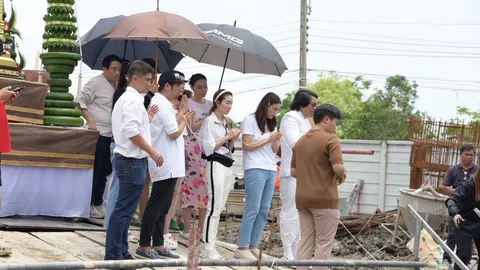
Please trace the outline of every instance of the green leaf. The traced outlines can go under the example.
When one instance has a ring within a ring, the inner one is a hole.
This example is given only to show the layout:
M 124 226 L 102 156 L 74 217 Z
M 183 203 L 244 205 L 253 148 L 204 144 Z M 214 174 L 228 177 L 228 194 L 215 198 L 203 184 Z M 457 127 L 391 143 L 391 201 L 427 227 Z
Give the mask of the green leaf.
M 14 35 L 18 36 L 19 38 L 23 40 L 21 36 L 21 34 L 19 30 L 15 28 L 11 28 L 10 31 L 11 34 Z

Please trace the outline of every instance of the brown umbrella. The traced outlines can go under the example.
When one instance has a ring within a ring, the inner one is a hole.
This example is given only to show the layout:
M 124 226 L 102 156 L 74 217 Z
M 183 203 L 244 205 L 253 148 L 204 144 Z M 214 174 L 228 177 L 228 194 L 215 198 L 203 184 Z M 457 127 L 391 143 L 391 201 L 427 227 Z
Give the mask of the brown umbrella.
M 154 11 L 136 14 L 127 17 L 123 19 L 107 32 L 105 38 L 125 40 L 140 40 L 145 41 L 168 40 L 207 40 L 207 38 L 201 30 L 192 22 L 182 16 L 157 10 Z

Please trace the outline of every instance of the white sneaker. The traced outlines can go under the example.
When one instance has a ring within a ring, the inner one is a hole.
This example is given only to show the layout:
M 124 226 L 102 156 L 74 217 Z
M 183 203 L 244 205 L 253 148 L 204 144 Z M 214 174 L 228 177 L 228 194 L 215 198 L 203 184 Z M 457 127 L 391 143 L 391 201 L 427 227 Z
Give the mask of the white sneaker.
M 3 237 L 1 237 L 0 240 L 0 256 L 10 256 L 12 252 L 11 248 L 3 239 Z
M 164 237 L 164 245 L 167 249 L 172 250 L 176 250 L 178 246 L 178 243 L 170 233 L 168 234 L 166 234 L 162 237 Z
M 93 218 L 97 219 L 101 219 L 105 217 L 105 213 L 98 209 L 103 207 L 97 207 L 92 205 L 90 208 L 90 217 Z
M 216 249 L 212 248 L 203 248 L 200 253 L 200 256 L 203 258 L 215 260 L 220 260 L 224 258 L 218 253 Z

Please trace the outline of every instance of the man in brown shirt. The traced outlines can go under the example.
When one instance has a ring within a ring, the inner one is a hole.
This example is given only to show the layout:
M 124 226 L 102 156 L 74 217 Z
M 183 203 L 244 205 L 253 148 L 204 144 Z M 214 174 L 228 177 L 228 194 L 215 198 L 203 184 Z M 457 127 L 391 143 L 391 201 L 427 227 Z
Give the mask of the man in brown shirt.
M 339 139 L 333 133 L 342 118 L 341 110 L 330 104 L 323 104 L 316 108 L 313 115 L 315 127 L 298 140 L 294 147 L 291 165 L 292 176 L 296 177 L 297 181 L 296 196 L 296 204 L 299 214 L 301 237 L 297 258 L 301 260 L 312 259 L 321 260 L 329 259 L 337 229 L 339 217 L 339 202 L 337 186 L 345 181 L 345 172 Z M 314 270 L 327 269 L 327 267 L 313 267 Z M 308 269 L 308 267 L 298 267 L 299 270 Z

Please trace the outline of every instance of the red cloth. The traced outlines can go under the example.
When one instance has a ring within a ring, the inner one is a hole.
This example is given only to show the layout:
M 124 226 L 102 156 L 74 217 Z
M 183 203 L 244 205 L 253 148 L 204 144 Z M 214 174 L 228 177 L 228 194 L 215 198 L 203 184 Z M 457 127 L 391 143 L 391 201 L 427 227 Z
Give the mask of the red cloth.
M 4 108 L 5 103 L 4 101 L 0 101 L 0 153 L 12 152 L 11 151 L 10 132 L 9 128 L 7 115 L 6 113 L 5 106 Z

